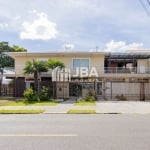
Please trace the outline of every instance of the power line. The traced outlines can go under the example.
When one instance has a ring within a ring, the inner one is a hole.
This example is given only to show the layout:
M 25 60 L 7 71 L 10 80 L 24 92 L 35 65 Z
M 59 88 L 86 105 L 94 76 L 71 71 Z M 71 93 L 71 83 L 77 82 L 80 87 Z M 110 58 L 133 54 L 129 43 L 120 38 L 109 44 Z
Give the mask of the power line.
M 147 0 L 147 1 L 150 6 L 150 0 Z
M 139 1 L 146 12 L 149 17 L 150 17 L 150 13 L 146 6 L 145 5 L 142 0 L 139 0 Z M 148 0 L 147 1 L 150 6 L 150 1 Z

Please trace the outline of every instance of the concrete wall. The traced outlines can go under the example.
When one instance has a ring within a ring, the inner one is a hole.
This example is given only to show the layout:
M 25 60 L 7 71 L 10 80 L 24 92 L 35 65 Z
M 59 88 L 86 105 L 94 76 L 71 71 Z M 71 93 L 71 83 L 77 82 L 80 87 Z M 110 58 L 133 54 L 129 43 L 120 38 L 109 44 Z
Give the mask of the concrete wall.
M 148 67 L 148 59 L 138 59 L 137 62 L 137 67 L 143 66 Z
M 138 66 L 137 72 L 140 73 L 147 73 L 149 70 L 149 63 L 148 59 L 138 59 L 137 62 L 137 68 Z
M 53 59 L 62 60 L 60 61 L 64 62 L 65 66 L 68 67 L 72 68 L 72 59 L 75 58 L 89 58 L 90 62 L 90 67 L 95 67 L 97 68 L 97 72 L 100 73 L 104 73 L 104 55 L 100 55 L 82 56 L 75 55 L 69 56 L 66 55 L 62 56 L 51 56 L 50 54 L 48 55 L 43 57 L 41 56 L 42 57 L 33 56 L 29 57 L 31 56 L 21 56 L 17 57 L 16 55 L 15 60 L 15 71 L 17 76 L 23 76 L 23 68 L 25 67 L 25 63 L 30 60 L 30 61 L 34 59 L 35 60 L 40 60 L 44 59 L 43 60 Z

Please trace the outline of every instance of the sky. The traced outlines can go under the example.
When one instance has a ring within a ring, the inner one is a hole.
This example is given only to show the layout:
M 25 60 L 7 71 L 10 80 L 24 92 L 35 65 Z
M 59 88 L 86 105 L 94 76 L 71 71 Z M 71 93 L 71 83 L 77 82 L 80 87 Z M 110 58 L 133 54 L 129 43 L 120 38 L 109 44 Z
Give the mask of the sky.
M 18 45 L 27 49 L 28 51 L 37 52 L 46 51 L 44 52 L 53 51 L 100 51 L 121 52 L 126 50 L 141 49 L 150 49 L 150 0 L 23 0 L 0 0 L 0 41 L 8 41 L 10 45 Z

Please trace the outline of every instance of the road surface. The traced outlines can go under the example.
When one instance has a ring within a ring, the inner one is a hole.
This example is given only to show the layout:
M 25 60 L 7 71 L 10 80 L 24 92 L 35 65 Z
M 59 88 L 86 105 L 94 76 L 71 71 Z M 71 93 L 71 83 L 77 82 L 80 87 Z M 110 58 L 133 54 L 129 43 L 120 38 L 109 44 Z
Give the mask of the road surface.
M 112 114 L 80 115 L 57 114 L 42 114 L 38 115 L 0 115 L 0 150 L 150 150 L 150 115 L 130 115 Z

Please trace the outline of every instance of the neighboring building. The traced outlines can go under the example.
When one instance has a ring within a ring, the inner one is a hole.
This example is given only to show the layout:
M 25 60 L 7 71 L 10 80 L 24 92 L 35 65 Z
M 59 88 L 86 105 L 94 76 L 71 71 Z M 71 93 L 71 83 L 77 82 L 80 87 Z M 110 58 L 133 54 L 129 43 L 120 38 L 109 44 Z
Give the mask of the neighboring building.
M 36 53 L 30 52 L 9 52 L 6 54 L 15 59 L 15 74 L 7 75 L 7 77 L 15 78 L 14 96 L 20 97 L 25 89 L 33 85 L 33 76 L 25 76 L 23 73 L 23 69 L 27 60 L 40 60 L 45 61 L 49 59 L 54 59 L 61 60 L 65 65 L 68 71 L 63 72 L 63 71 L 54 72 L 50 71 L 45 73 L 41 73 L 40 80 L 41 86 L 46 86 L 50 87 L 53 91 L 53 96 L 59 98 L 67 98 L 71 96 L 85 96 L 90 90 L 94 91 L 99 99 L 114 99 L 117 97 L 124 96 L 128 99 L 135 100 L 142 100 L 149 99 L 150 93 L 150 84 L 149 80 L 150 74 L 150 51 L 128 51 L 125 53 L 120 53 L 98 52 L 45 52 Z M 78 87 L 82 89 L 78 92 L 77 92 Z
M 14 68 L 3 68 L 5 69 L 1 72 L 0 79 L 0 95 L 3 96 L 12 96 L 14 91 L 13 80 L 14 79 L 9 79 L 5 77 L 10 75 L 11 77 L 14 73 L 15 75 Z

